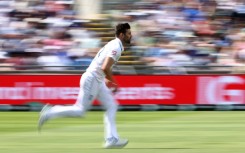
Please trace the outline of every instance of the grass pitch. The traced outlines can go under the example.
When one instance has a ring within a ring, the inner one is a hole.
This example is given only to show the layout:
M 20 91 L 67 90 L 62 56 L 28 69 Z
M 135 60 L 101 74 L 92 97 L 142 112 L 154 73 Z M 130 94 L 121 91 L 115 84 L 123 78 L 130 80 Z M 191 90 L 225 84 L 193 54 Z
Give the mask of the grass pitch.
M 187 111 L 181 112 L 175 111 L 173 112 L 118 112 L 117 119 L 119 135 L 130 140 L 129 144 L 123 149 L 112 149 L 110 150 L 102 148 L 103 136 L 103 112 L 88 112 L 85 118 L 73 118 L 57 119 L 49 122 L 44 126 L 41 135 L 37 131 L 38 112 L 0 112 L 0 153 L 232 153 L 245 153 L 245 112 L 206 112 L 208 111 L 196 112 Z

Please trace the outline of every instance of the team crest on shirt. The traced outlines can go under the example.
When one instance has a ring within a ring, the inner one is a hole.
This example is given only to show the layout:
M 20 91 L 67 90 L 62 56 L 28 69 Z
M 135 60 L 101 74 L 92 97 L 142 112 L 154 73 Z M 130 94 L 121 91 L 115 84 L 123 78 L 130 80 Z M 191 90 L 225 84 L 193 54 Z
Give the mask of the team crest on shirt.
M 117 51 L 112 51 L 112 55 L 116 55 L 117 53 Z

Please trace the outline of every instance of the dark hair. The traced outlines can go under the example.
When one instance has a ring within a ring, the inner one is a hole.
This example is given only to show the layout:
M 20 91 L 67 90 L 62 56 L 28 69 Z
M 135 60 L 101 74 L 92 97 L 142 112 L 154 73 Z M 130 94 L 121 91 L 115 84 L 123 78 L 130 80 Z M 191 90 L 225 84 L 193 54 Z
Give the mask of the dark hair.
M 129 29 L 130 29 L 130 25 L 127 23 L 119 23 L 116 27 L 116 36 L 118 37 L 120 34 L 121 33 L 125 34 L 128 28 Z

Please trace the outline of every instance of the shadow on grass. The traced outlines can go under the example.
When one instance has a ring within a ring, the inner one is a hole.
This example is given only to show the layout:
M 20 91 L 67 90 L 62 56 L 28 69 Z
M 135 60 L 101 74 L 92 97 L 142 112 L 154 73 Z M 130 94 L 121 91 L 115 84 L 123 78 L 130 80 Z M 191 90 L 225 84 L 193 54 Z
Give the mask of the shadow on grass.
M 122 148 L 125 149 L 174 149 L 172 150 L 177 149 L 197 149 L 195 148 L 167 148 L 161 147 L 163 148 L 159 147 L 155 147 L 157 148 Z
M 118 150 L 128 150 L 138 149 L 142 149 L 146 150 L 149 149 L 147 150 L 158 149 L 171 149 L 175 150 L 180 149 L 178 150 L 187 149 L 199 149 L 197 148 L 166 148 L 162 147 L 150 148 L 142 148 L 137 147 L 133 148 L 122 148 Z M 119 149 L 117 148 L 106 149 L 104 148 L 85 148 L 88 149 L 98 149 L 113 150 L 117 150 Z

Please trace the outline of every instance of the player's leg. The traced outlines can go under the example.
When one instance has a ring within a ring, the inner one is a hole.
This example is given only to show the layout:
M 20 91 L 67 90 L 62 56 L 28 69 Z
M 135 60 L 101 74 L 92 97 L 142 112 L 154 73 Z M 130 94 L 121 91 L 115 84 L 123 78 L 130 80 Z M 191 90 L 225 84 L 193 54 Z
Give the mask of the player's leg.
M 99 87 L 101 83 L 97 81 L 95 77 L 94 77 L 90 74 L 86 73 L 85 72 L 80 81 L 80 89 L 79 94 L 77 100 L 75 104 L 71 106 L 67 106 L 57 105 L 52 107 L 46 108 L 48 107 L 44 107 L 45 110 L 40 113 L 39 126 L 39 128 L 41 128 L 43 124 L 47 121 L 51 119 L 65 117 L 79 117 L 84 115 L 87 109 L 88 109 L 92 102 L 95 98 L 97 96 Z
M 118 106 L 118 105 L 113 96 L 111 91 L 106 87 L 104 83 L 103 84 L 98 95 L 98 99 L 104 107 L 106 110 L 105 114 L 104 114 L 105 132 L 105 138 L 109 138 L 113 137 L 118 138 L 118 135 L 115 121 L 116 119 L 116 114 Z
M 116 100 L 114 98 L 112 93 L 108 87 L 107 87 L 104 82 L 101 87 L 98 95 L 98 99 L 101 103 L 105 107 L 106 111 L 104 115 L 105 133 L 105 138 L 106 142 L 104 147 L 107 148 L 121 148 L 125 146 L 128 142 L 128 140 L 124 139 L 120 139 L 118 135 L 116 124 L 116 113 L 118 108 L 118 104 Z

